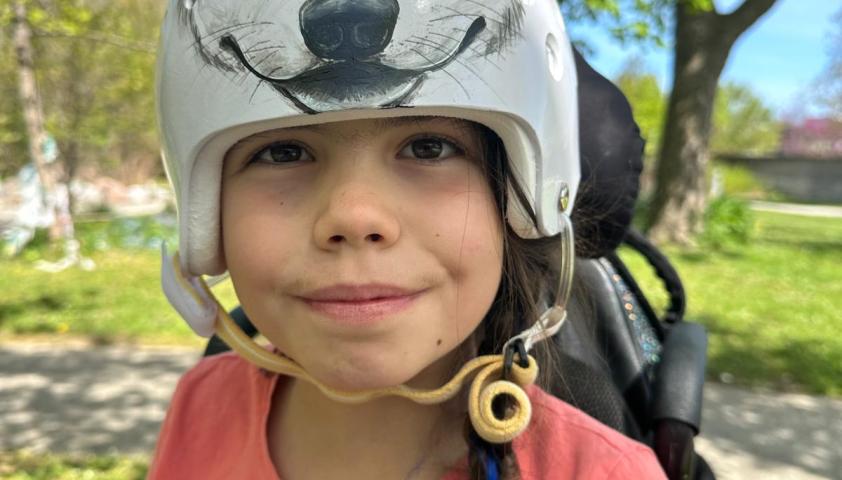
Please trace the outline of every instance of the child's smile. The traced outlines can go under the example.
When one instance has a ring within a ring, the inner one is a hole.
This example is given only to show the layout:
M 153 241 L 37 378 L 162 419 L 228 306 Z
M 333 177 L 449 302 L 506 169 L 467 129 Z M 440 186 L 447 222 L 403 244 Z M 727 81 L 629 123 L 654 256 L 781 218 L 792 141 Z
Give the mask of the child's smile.
M 324 315 L 341 324 L 346 324 L 350 327 L 364 327 L 392 315 L 412 307 L 417 299 L 428 290 L 424 288 L 404 288 L 400 286 L 391 284 L 355 284 L 336 284 L 306 292 L 299 298 L 313 310 Z
M 316 378 L 336 388 L 357 389 L 404 384 L 457 348 L 479 325 L 495 297 L 502 271 L 502 228 L 500 214 L 484 172 L 482 142 L 477 129 L 467 121 L 412 117 L 387 120 L 363 120 L 263 132 L 242 140 L 227 153 L 223 174 L 222 231 L 225 259 L 239 298 L 252 321 L 275 346 L 298 362 Z M 450 365 L 442 365 L 442 377 Z

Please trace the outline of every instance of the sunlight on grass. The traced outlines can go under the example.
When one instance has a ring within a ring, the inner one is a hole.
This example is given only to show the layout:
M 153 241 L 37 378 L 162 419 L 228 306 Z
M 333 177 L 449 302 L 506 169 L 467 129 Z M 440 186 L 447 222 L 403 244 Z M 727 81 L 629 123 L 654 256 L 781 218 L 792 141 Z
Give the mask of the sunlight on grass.
M 115 249 L 91 254 L 97 265 L 96 271 L 88 272 L 74 267 L 54 274 L 36 270 L 31 262 L 23 260 L 4 261 L 0 267 L 0 288 L 5 293 L 0 308 L 0 331 L 13 334 L 35 334 L 56 333 L 66 335 L 84 335 L 103 342 L 149 339 L 164 343 L 184 341 L 192 336 L 186 325 L 169 306 L 159 287 L 159 256 L 150 250 L 134 251 Z
M 34 262 L 40 258 L 55 259 L 60 255 L 41 232 L 19 258 L 0 261 L 0 291 L 4 292 L 0 305 L 0 333 L 3 337 L 36 335 L 44 339 L 84 337 L 98 343 L 125 342 L 202 345 L 205 341 L 196 336 L 169 305 L 160 288 L 160 243 L 165 240 L 173 249 L 177 244 L 173 215 L 162 214 L 158 216 L 131 218 L 108 222 L 96 221 L 79 223 L 77 230 L 83 253 L 96 262 L 96 270 L 90 271 L 72 268 L 56 273 L 47 273 L 34 268 Z M 236 297 L 229 281 L 213 288 L 224 305 L 237 305 Z
M 141 457 L 121 456 L 112 456 L 37 454 L 21 451 L 16 452 L 0 452 L 0 478 L 11 480 L 140 480 L 146 477 L 147 467 L 147 460 Z
M 728 373 L 738 383 L 785 389 L 805 389 L 810 392 L 842 395 L 842 306 L 842 220 L 802 217 L 758 212 L 755 239 L 744 248 L 712 252 L 666 248 L 667 253 L 684 280 L 688 301 L 687 319 L 705 324 L 710 334 L 708 373 L 715 378 Z M 626 250 L 621 253 L 647 293 L 653 292 L 653 303 L 661 310 L 668 298 L 643 260 Z
M 665 249 L 683 278 L 688 296 L 688 319 L 704 323 L 710 334 L 708 371 L 714 379 L 729 373 L 737 383 L 842 395 L 842 257 L 842 219 L 811 218 L 769 213 L 756 213 L 754 240 L 745 247 L 730 247 L 716 252 L 704 249 L 686 250 L 670 247 Z M 89 251 L 98 268 L 90 273 L 73 268 L 54 274 L 36 271 L 31 258 L 0 261 L 0 337 L 9 339 L 35 335 L 49 340 L 81 336 L 99 342 L 131 342 L 204 345 L 204 341 L 193 333 L 168 304 L 159 287 L 159 253 L 153 249 L 123 247 Z M 656 307 L 663 308 L 667 297 L 643 260 L 624 250 L 622 254 Z M 231 309 L 238 303 L 229 279 L 213 288 L 223 305 Z

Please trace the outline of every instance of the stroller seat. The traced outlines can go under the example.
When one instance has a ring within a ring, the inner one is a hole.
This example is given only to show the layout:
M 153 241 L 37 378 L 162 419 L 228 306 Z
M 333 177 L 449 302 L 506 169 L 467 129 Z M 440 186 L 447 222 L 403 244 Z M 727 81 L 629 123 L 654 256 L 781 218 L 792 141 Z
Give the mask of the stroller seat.
M 669 478 L 696 479 L 706 480 L 715 478 L 709 466 L 695 453 L 693 439 L 700 429 L 707 341 L 705 331 L 700 325 L 677 319 L 671 323 L 660 321 L 624 265 L 616 254 L 596 259 L 578 259 L 576 265 L 576 280 L 581 288 L 574 292 L 569 308 L 571 321 L 565 324 L 556 340 L 560 354 L 557 367 L 563 378 L 551 393 L 611 427 L 652 447 L 656 453 Z

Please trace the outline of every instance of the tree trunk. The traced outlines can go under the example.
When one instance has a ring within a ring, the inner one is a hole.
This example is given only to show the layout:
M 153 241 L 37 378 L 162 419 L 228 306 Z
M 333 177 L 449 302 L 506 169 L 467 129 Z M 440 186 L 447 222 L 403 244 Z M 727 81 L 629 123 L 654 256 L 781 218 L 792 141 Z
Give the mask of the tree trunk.
M 67 121 L 65 133 L 71 133 L 65 136 L 65 141 L 63 141 L 62 156 L 66 170 L 66 180 L 69 186 L 76 176 L 81 162 L 80 154 L 81 146 L 79 141 L 86 111 L 85 105 L 93 102 L 89 94 L 89 88 L 81 82 L 72 80 L 67 85 L 64 103 Z M 83 57 L 84 53 L 79 41 L 71 38 L 72 43 L 67 67 L 71 75 L 70 79 L 85 78 L 81 63 L 78 59 Z M 74 208 L 72 195 L 68 202 L 70 212 Z
M 75 239 L 75 231 L 70 210 L 70 195 L 68 186 L 61 181 L 59 170 L 49 166 L 43 150 L 47 135 L 44 128 L 43 111 L 35 77 L 31 28 L 28 22 L 26 6 L 23 0 L 16 0 L 14 4 L 14 22 L 15 26 L 14 39 L 19 75 L 19 93 L 24 112 L 24 118 L 27 130 L 29 153 L 38 173 L 44 194 L 43 199 L 46 208 L 52 209 L 54 221 L 49 230 L 49 236 L 52 241 L 63 240 L 67 258 L 73 257 L 71 261 L 78 261 L 78 243 Z
M 53 178 L 47 173 L 46 160 L 42 150 L 46 137 L 43 125 L 43 114 L 34 71 L 33 50 L 31 40 L 31 31 L 26 16 L 26 7 L 22 0 L 17 0 L 14 5 L 14 45 L 17 57 L 19 81 L 19 93 L 23 110 L 28 139 L 28 147 L 31 158 L 36 168 L 45 193 L 44 203 L 47 201 L 46 197 L 53 189 Z
M 722 15 L 714 11 L 699 11 L 690 6 L 688 0 L 677 0 L 676 8 L 674 79 L 655 172 L 656 185 L 648 218 L 650 238 L 657 242 L 690 243 L 694 235 L 700 232 L 706 204 L 708 152 L 713 107 L 717 84 L 732 47 L 737 38 L 774 4 L 776 0 L 745 0 L 732 14 Z

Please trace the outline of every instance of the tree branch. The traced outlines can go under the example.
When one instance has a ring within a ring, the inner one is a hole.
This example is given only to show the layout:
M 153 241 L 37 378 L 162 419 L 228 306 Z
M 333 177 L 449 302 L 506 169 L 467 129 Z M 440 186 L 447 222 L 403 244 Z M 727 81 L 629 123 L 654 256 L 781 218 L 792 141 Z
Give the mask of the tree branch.
M 33 29 L 33 33 L 40 37 L 77 39 L 106 44 L 117 47 L 141 52 L 154 54 L 156 50 L 155 46 L 149 43 L 130 40 L 122 37 L 95 32 L 91 32 L 84 34 L 73 34 L 57 31 L 51 31 L 40 29 Z
M 731 35 L 738 36 L 752 25 L 776 3 L 776 0 L 744 0 L 742 4 L 730 14 L 721 16 L 724 30 Z

